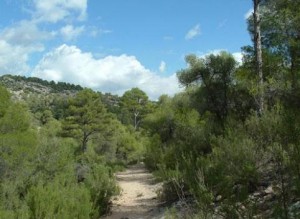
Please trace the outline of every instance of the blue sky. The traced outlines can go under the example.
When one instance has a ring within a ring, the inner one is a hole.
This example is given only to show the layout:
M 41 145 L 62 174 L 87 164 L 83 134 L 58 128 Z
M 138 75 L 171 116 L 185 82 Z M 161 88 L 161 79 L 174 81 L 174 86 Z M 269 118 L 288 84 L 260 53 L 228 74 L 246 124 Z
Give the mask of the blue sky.
M 1 9 L 0 18 L 0 74 L 14 74 L 39 77 L 48 80 L 63 81 L 78 84 L 104 92 L 111 92 L 121 95 L 125 91 L 133 87 L 138 87 L 144 90 L 153 99 L 164 93 L 171 95 L 180 90 L 176 78 L 176 71 L 186 67 L 184 59 L 185 55 L 192 53 L 202 56 L 209 53 L 215 53 L 221 50 L 225 50 L 234 54 L 237 59 L 241 58 L 240 47 L 251 44 L 246 24 L 245 16 L 251 8 L 251 0 L 176 0 L 111 0 L 107 1 L 99 0 L 1 0 L 0 5 Z

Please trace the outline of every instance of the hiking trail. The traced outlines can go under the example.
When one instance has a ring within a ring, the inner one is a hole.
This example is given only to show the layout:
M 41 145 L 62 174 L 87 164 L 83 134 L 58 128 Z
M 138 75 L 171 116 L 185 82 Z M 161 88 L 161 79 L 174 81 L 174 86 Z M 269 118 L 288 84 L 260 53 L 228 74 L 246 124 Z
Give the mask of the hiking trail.
M 116 174 L 116 178 L 121 191 L 119 195 L 112 198 L 112 206 L 111 213 L 103 218 L 106 219 L 160 219 L 164 218 L 164 208 L 160 206 L 159 199 L 158 201 L 157 193 L 161 188 L 163 184 L 155 182 L 154 176 L 147 170 L 143 164 L 137 164 L 127 168 L 125 171 Z

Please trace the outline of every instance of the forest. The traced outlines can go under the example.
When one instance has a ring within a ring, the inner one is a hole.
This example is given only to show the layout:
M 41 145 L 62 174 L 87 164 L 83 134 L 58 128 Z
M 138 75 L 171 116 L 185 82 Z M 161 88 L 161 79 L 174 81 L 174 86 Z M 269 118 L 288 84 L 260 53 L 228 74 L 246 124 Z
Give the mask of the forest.
M 164 186 L 159 198 L 169 203 L 181 200 L 192 210 L 185 218 L 300 218 L 300 0 L 253 0 L 253 15 L 248 18 L 248 28 L 253 44 L 242 47 L 243 57 L 242 63 L 238 63 L 231 54 L 225 51 L 200 57 L 191 53 L 186 56 L 187 67 L 177 71 L 177 78 L 184 90 L 173 97 L 163 95 L 156 101 L 150 100 L 146 93 L 137 87 L 127 91 L 121 96 L 100 93 L 87 88 L 62 82 L 49 82 L 36 78 L 28 78 L 21 76 L 9 76 L 14 81 L 34 82 L 52 88 L 52 92 L 44 94 L 26 93 L 20 98 L 15 98 L 10 86 L 2 82 L 0 93 L 0 218 L 65 218 L 98 218 L 108 212 L 111 197 L 120 192 L 113 174 L 135 163 L 144 162 L 147 167 Z M 179 218 L 174 211 L 168 213 L 167 218 Z M 70 91 L 68 95 L 60 93 L 66 90 Z

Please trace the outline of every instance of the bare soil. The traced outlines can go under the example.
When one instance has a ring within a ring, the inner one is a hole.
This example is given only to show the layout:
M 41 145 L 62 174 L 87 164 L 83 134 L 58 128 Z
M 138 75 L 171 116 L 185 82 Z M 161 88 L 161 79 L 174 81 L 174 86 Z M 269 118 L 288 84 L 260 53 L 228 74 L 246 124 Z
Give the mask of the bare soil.
M 159 219 L 163 218 L 164 213 L 163 212 L 164 210 L 159 201 L 157 193 L 161 188 L 162 185 L 160 183 L 156 183 L 153 175 L 146 170 L 143 164 L 139 164 L 129 167 L 126 171 L 117 173 L 116 176 L 121 192 L 119 196 L 113 197 L 112 202 L 112 206 L 111 213 L 103 218 L 108 219 Z

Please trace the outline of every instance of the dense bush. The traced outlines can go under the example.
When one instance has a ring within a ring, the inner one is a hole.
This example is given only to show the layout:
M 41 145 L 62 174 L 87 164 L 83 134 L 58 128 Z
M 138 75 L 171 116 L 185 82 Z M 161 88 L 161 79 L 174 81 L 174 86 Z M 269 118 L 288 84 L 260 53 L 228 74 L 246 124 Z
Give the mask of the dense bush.
M 1 173 L 0 182 L 0 218 L 98 218 L 108 210 L 110 197 L 118 192 L 113 173 L 115 163 L 122 161 L 127 162 L 138 160 L 143 152 L 138 133 L 132 132 L 117 121 L 114 116 L 105 113 L 104 117 L 99 116 L 97 122 L 105 121 L 100 128 L 93 124 L 88 127 L 87 131 L 97 131 L 97 135 L 85 144 L 86 150 L 82 151 L 82 143 L 77 136 L 63 137 L 64 126 L 61 120 L 56 120 L 50 110 L 46 109 L 49 105 L 38 108 L 30 112 L 25 104 L 11 101 L 9 93 L 4 88 L 0 87 L 0 96 L 1 100 L 0 109 L 0 169 Z M 98 98 L 96 93 L 88 91 L 90 95 Z M 119 154 L 123 154 L 126 158 L 119 159 Z M 75 120 L 74 126 L 79 127 Z M 83 96 L 86 91 L 82 91 Z M 32 110 L 34 105 L 30 105 Z
M 254 79 L 248 76 L 250 61 L 235 69 L 233 65 L 229 65 L 228 72 L 225 67 L 220 71 L 219 66 L 227 65 L 231 57 L 222 52 L 219 56 L 211 55 L 204 58 L 193 56 L 187 56 L 188 68 L 178 72 L 179 81 L 188 88 L 182 93 L 172 98 L 161 96 L 156 109 L 145 118 L 144 124 L 149 136 L 150 141 L 147 145 L 145 161 L 148 167 L 156 171 L 156 175 L 165 182 L 163 197 L 173 200 L 180 199 L 188 202 L 191 199 L 195 201 L 201 214 L 205 218 L 209 218 L 216 213 L 223 218 L 251 218 L 258 215 L 261 217 L 288 218 L 300 211 L 296 206 L 300 196 L 300 133 L 299 129 L 300 125 L 299 108 L 296 100 L 299 95 L 296 89 L 291 93 L 288 87 L 284 87 L 281 81 L 276 82 L 277 74 L 266 83 L 266 108 L 263 113 L 258 113 L 255 104 L 257 100 L 257 92 L 254 88 Z M 280 94 L 284 94 L 287 100 L 282 101 Z M 224 83 L 216 90 L 214 85 Z

